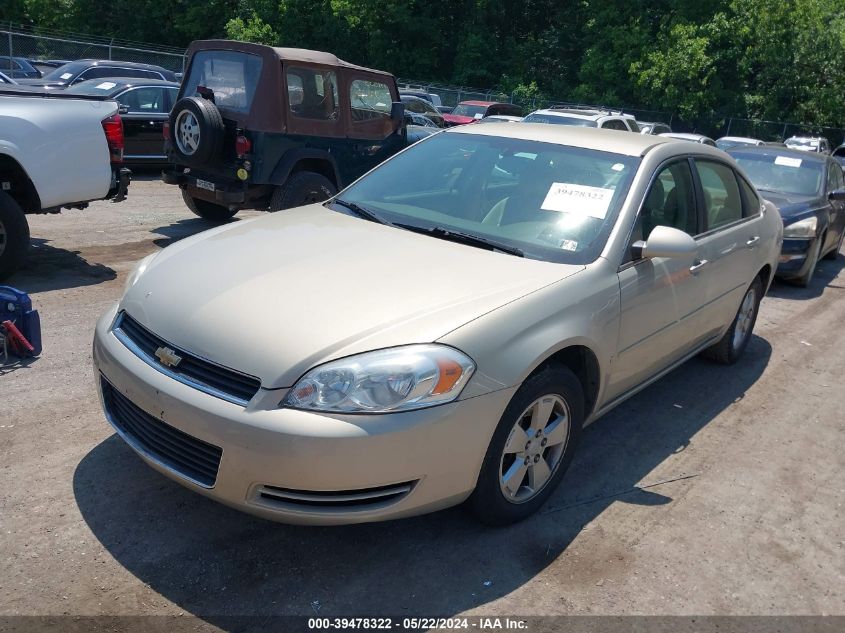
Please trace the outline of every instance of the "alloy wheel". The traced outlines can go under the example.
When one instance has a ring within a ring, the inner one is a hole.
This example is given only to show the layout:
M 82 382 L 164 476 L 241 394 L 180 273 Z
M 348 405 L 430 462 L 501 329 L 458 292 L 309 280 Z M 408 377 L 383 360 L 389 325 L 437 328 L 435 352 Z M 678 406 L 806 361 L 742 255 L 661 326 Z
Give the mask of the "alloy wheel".
M 186 109 L 179 114 L 176 120 L 176 130 L 175 137 L 176 143 L 179 149 L 184 155 L 191 156 L 196 152 L 199 146 L 200 138 L 200 127 L 197 119 L 191 111 Z
M 500 460 L 499 481 L 502 494 L 509 502 L 517 504 L 525 503 L 536 496 L 552 478 L 561 463 L 570 435 L 570 410 L 565 400 L 557 394 L 548 394 L 536 399 L 518 417 L 510 433 Z
M 740 349 L 750 334 L 753 324 L 756 305 L 756 292 L 753 285 L 747 292 L 743 300 L 738 313 L 736 319 L 732 343 L 735 350 Z

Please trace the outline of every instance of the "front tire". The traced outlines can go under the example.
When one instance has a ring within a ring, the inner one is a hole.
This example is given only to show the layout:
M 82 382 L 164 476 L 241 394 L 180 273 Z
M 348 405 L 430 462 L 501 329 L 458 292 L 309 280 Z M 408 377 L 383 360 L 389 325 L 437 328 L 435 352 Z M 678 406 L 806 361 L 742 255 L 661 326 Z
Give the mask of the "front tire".
M 28 223 L 22 209 L 14 199 L 4 192 L 0 192 L 0 280 L 8 277 L 18 269 L 24 260 L 29 247 L 30 235 Z
M 727 365 L 735 363 L 741 356 L 747 347 L 751 337 L 758 313 L 763 290 L 763 283 L 758 275 L 747 289 L 734 320 L 729 328 L 720 341 L 704 351 L 702 355 L 719 363 Z
M 270 212 L 307 205 L 324 201 L 335 195 L 337 190 L 333 183 L 323 175 L 308 171 L 301 171 L 290 175 L 287 181 L 273 191 L 269 207 Z
M 217 223 L 222 223 L 227 221 L 233 217 L 238 211 L 197 198 L 192 197 L 186 190 L 182 190 L 182 196 L 185 203 L 189 210 L 196 215 L 206 220 Z
M 468 507 L 477 518 L 488 525 L 506 525 L 525 519 L 539 509 L 558 486 L 572 460 L 584 421 L 584 397 L 582 387 L 578 379 L 568 368 L 558 365 L 549 365 L 531 377 L 518 389 L 502 416 L 492 438 L 483 462 L 476 487 L 468 501 Z

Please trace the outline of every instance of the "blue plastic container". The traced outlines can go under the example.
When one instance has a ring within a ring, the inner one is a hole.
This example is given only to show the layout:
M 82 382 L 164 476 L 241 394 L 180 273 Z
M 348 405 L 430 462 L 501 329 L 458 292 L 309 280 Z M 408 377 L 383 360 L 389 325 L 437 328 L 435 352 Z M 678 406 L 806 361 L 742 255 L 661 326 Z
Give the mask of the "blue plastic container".
M 38 312 L 32 309 L 32 304 L 28 295 L 20 290 L 6 286 L 0 286 L 0 323 L 8 320 L 13 322 L 34 348 L 33 356 L 41 355 L 42 347 L 40 319 Z

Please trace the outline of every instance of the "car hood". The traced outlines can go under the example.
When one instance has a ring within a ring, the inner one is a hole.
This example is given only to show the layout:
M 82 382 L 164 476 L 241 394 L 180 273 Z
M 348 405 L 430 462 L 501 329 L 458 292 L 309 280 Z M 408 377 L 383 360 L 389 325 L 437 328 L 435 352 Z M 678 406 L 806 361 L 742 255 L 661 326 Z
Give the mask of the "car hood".
M 157 255 L 123 298 L 120 308 L 172 345 L 222 365 L 260 378 L 265 388 L 289 387 L 312 366 L 343 356 L 396 345 L 431 342 L 493 310 L 583 269 L 582 265 L 567 265 L 531 260 L 446 241 L 378 224 L 313 205 L 219 227 L 172 245 Z
M 762 197 L 775 205 L 785 221 L 791 220 L 825 206 L 828 203 L 824 197 L 815 195 L 811 196 L 805 196 L 780 192 L 776 192 L 764 190 L 759 190 Z

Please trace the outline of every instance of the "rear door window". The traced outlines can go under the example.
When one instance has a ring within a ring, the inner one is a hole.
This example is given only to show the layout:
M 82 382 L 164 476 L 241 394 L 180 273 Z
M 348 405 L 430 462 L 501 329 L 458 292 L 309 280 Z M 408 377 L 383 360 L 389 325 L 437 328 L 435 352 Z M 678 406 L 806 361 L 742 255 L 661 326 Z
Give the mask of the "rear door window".
M 730 167 L 721 163 L 696 159 L 695 164 L 702 186 L 708 231 L 741 220 L 743 216 L 743 204 L 736 175 Z
M 164 89 L 157 87 L 144 87 L 129 90 L 118 97 L 119 103 L 128 107 L 130 113 L 164 113 L 168 112 L 168 107 L 165 101 Z
M 189 74 L 184 84 L 183 95 L 188 96 L 195 94 L 199 85 L 213 90 L 216 105 L 220 108 L 245 113 L 250 110 L 262 68 L 262 60 L 259 56 L 237 51 L 205 50 L 196 53 L 192 60 Z

